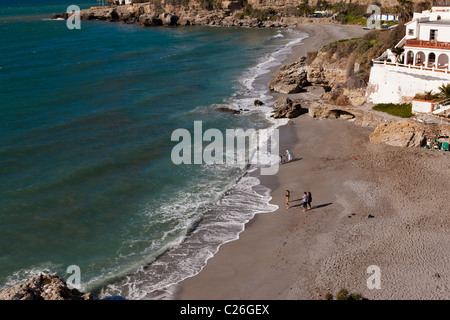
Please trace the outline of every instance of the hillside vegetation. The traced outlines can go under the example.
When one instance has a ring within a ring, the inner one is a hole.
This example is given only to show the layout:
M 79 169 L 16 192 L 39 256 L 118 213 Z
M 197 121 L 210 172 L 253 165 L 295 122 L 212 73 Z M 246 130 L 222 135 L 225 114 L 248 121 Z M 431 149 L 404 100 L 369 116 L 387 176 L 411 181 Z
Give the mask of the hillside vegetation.
M 405 33 L 405 26 L 402 24 L 395 28 L 390 30 L 375 30 L 368 33 L 363 37 L 352 39 L 336 41 L 329 44 L 322 49 L 331 64 L 336 63 L 347 69 L 347 80 L 343 87 L 350 89 L 360 88 L 366 86 L 370 77 L 371 60 L 377 58 L 388 49 L 393 48 L 403 37 Z

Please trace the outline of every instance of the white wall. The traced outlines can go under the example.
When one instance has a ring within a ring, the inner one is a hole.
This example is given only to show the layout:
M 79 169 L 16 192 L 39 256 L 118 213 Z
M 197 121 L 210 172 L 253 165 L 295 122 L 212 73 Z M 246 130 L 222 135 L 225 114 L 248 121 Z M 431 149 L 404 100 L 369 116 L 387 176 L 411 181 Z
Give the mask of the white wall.
M 446 42 L 450 42 L 450 24 L 447 26 L 437 25 L 433 25 L 432 23 L 429 23 L 425 24 L 420 24 L 419 31 L 419 39 L 422 40 L 430 40 L 430 30 L 434 29 L 438 30 L 437 40 L 439 41 Z
M 380 64 L 374 64 L 371 70 L 369 82 L 366 92 L 366 101 L 373 103 L 400 103 L 404 101 L 412 99 L 417 93 L 421 93 L 432 90 L 438 93 L 438 88 L 443 84 L 450 83 L 450 74 L 441 73 L 430 71 L 418 70 Z
M 417 21 L 412 21 L 406 25 L 406 39 L 416 39 L 418 35 L 417 26 Z M 413 34 L 411 35 L 409 34 L 409 30 L 413 30 Z
M 427 113 L 429 113 L 433 111 L 432 104 L 432 102 L 426 101 L 419 101 L 413 100 L 412 103 L 412 112 Z

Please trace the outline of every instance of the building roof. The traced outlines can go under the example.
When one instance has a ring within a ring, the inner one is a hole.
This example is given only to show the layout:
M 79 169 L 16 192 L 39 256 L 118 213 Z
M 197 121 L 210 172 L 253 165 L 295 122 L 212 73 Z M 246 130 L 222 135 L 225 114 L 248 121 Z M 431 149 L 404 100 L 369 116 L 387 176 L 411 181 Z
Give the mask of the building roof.
M 430 21 L 419 21 L 420 24 L 424 24 L 441 25 L 446 25 L 450 26 L 450 20 L 434 20 Z

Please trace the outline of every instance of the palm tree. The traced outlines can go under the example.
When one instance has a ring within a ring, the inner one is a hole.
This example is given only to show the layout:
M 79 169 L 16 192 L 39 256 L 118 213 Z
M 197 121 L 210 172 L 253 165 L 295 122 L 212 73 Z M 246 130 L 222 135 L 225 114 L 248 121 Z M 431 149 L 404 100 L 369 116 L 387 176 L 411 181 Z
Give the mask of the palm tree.
M 309 0 L 302 0 L 302 1 L 297 7 L 298 12 L 304 16 L 308 15 L 307 14 L 311 13 L 312 9 L 309 5 Z
M 400 22 L 408 22 L 411 18 L 413 14 L 414 10 L 413 5 L 415 4 L 410 0 L 396 0 L 398 1 L 397 10 L 399 11 L 400 15 Z
M 425 100 L 428 101 L 435 101 L 440 99 L 441 96 L 442 95 L 433 93 L 433 90 L 429 90 L 431 91 L 425 91 L 424 93 L 420 93 L 416 94 L 414 98 L 419 99 Z
M 439 87 L 440 93 L 440 95 L 443 100 L 445 100 L 450 99 L 450 84 L 443 84 Z

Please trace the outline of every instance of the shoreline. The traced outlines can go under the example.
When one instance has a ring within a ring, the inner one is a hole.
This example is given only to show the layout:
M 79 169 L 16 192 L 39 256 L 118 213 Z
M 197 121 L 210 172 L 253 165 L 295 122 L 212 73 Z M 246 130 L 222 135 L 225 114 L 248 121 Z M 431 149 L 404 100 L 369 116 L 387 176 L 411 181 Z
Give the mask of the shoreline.
M 447 214 L 450 170 L 448 154 L 420 148 L 406 148 L 370 143 L 369 136 L 373 129 L 343 119 L 327 120 L 316 120 L 307 115 L 301 115 L 280 128 L 281 152 L 285 146 L 299 160 L 282 165 L 277 175 L 261 177 L 261 184 L 271 189 L 272 203 L 280 207 L 274 212 L 256 215 L 246 226 L 238 240 L 225 244 L 197 276 L 185 280 L 178 285 L 177 300 L 276 300 L 310 300 L 323 299 L 329 293 L 335 296 L 342 287 L 371 300 L 382 299 L 450 299 L 448 262 L 450 254 L 445 248 L 449 247 L 450 218 Z M 303 212 L 299 200 L 304 191 L 312 191 L 312 211 Z M 368 282 L 373 274 L 373 266 L 379 270 L 380 288 L 369 288 Z M 291 209 L 285 210 L 285 189 L 291 190 Z M 314 96 L 314 91 L 295 95 Z
M 257 214 L 245 226 L 244 231 L 240 233 L 238 239 L 222 245 L 216 255 L 208 260 L 207 264 L 198 274 L 179 283 L 176 290 L 175 299 L 254 299 L 254 296 L 234 296 L 230 288 L 220 293 L 214 288 L 228 284 L 230 268 L 233 270 L 233 275 L 238 277 L 240 283 L 261 282 L 259 276 L 264 278 L 265 270 L 254 273 L 250 266 L 245 270 L 237 270 L 238 264 L 244 264 L 255 259 L 266 261 L 270 259 L 253 245 L 260 243 L 254 239 L 270 233 L 272 237 L 282 237 L 283 233 L 274 233 L 274 229 L 281 230 L 288 228 L 291 222 L 284 221 L 282 226 L 273 229 L 273 221 L 267 223 L 263 220 L 273 220 L 275 213 L 285 209 L 285 203 L 274 202 L 276 193 L 276 198 L 280 189 L 279 172 L 273 176 L 264 176 L 256 175 L 261 185 L 270 189 L 272 198 L 271 203 L 278 205 L 279 209 L 273 212 L 262 214 Z M 276 71 L 283 65 L 295 62 L 301 57 L 305 56 L 307 52 L 319 50 L 323 46 L 332 41 L 359 36 L 365 33 L 360 26 L 344 26 L 332 24 L 309 24 L 295 29 L 308 34 L 307 38 L 303 39 L 299 44 L 293 46 L 292 50 L 280 65 L 271 69 L 260 81 L 266 85 L 273 78 Z M 290 123 L 280 126 L 280 152 L 288 148 L 292 151 L 289 146 L 295 145 L 298 141 L 297 130 Z M 239 260 L 234 267 L 225 262 L 233 259 L 237 254 L 247 258 Z M 321 88 L 313 88 L 312 93 L 308 92 L 303 94 L 316 96 L 322 93 Z M 267 292 L 281 285 L 275 283 L 266 284 Z M 255 299 L 275 299 L 278 297 L 265 295 Z M 271 96 L 275 100 L 280 96 L 286 96 L 271 91 Z M 249 258 L 255 250 L 261 256 Z M 286 287 L 289 282 L 283 281 L 281 287 Z M 224 274 L 224 278 L 214 277 L 218 274 Z M 276 248 L 271 246 L 271 250 L 264 250 L 271 253 Z M 296 97 L 302 94 L 291 94 L 290 97 Z M 247 249 L 241 248 L 244 243 Z M 266 265 L 260 262 L 256 265 Z M 259 278 L 251 280 L 252 276 Z M 294 151 L 294 159 L 296 154 Z M 264 225 L 268 226 L 268 230 Z

